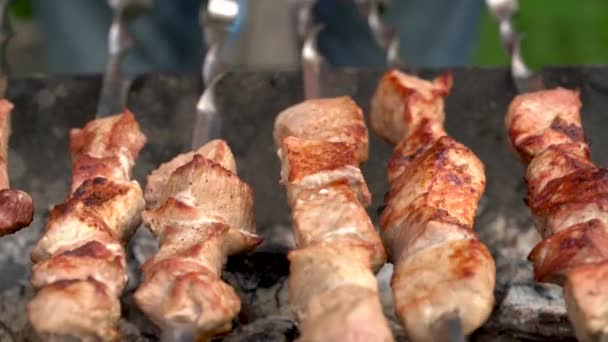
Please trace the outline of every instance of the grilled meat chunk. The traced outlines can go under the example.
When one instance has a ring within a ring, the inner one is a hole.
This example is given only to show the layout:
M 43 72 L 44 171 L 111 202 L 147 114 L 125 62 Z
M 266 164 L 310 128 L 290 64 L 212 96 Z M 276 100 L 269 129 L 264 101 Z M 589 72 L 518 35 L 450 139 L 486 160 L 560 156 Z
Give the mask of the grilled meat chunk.
M 159 240 L 160 250 L 143 265 L 144 280 L 135 293 L 136 303 L 149 318 L 162 328 L 176 331 L 185 330 L 203 336 L 209 336 L 230 330 L 233 319 L 240 310 L 240 300 L 235 291 L 220 278 L 227 256 L 251 250 L 261 242 L 261 238 L 255 235 L 255 223 L 253 213 L 253 194 L 251 188 L 236 175 L 236 164 L 228 146 L 223 140 L 215 140 L 208 143 L 197 151 L 179 155 L 149 175 L 146 197 L 153 203 L 148 203 L 148 210 L 143 213 L 144 223 Z
M 275 120 L 274 135 L 282 165 L 281 180 L 287 191 L 289 204 L 292 210 L 293 228 L 296 239 L 297 249 L 290 252 L 289 301 L 294 308 L 300 323 L 300 341 L 393 341 L 392 336 L 380 304 L 377 284 L 374 274 L 384 264 L 386 257 L 380 238 L 364 209 L 371 203 L 371 196 L 358 165 L 368 157 L 368 135 L 361 111 L 350 98 L 342 97 L 333 99 L 309 100 L 291 107 L 280 113 Z
M 9 234 L 11 234 L 25 227 L 29 226 L 33 219 L 33 214 L 34 208 L 32 199 L 26 192 L 15 189 L 10 189 L 8 170 L 8 144 L 11 131 L 11 113 L 13 106 L 9 101 L 2 99 L 0 101 L 0 237 Z
M 132 166 L 145 140 L 133 115 L 127 111 L 122 114 L 89 122 L 83 129 L 71 130 L 72 176 L 72 192 L 66 202 L 53 208 L 44 233 L 32 251 L 31 258 L 33 263 L 32 284 L 38 291 L 28 306 L 29 319 L 37 333 L 45 339 L 70 338 L 85 340 L 116 341 L 121 337 L 116 326 L 120 317 L 120 297 L 126 283 L 127 278 L 124 246 L 141 222 L 140 215 L 144 207 L 143 194 L 138 182 L 128 180 Z M 115 163 L 106 163 L 110 160 L 118 161 Z
M 448 136 L 444 130 L 444 97 L 448 94 L 453 81 L 449 72 L 430 82 L 394 70 L 388 72 L 381 80 L 372 100 L 371 124 L 375 132 L 396 146 L 388 165 L 389 190 L 385 197 L 385 206 L 380 217 L 383 243 L 395 267 L 392 282 L 396 313 L 404 326 L 409 338 L 415 341 L 430 341 L 434 339 L 434 323 L 443 316 L 456 312 L 460 319 L 465 333 L 469 334 L 483 324 L 490 315 L 494 303 L 495 267 L 491 254 L 472 231 L 478 203 L 485 188 L 484 165 L 471 150 Z
M 582 126 L 580 115 L 581 102 L 578 91 L 557 88 L 520 95 L 513 99 L 506 115 L 505 123 L 512 145 L 524 162 L 528 163 L 526 178 L 528 189 L 526 200 L 534 217 L 537 229 L 544 239 L 532 251 L 529 256 L 534 265 L 534 272 L 536 280 L 564 285 L 564 293 L 569 317 L 574 326 L 577 337 L 583 341 L 600 341 L 608 338 L 608 313 L 606 309 L 608 300 L 608 288 L 606 281 L 608 254 L 605 249 L 608 244 L 608 171 L 593 164 L 590 159 L 590 152 Z

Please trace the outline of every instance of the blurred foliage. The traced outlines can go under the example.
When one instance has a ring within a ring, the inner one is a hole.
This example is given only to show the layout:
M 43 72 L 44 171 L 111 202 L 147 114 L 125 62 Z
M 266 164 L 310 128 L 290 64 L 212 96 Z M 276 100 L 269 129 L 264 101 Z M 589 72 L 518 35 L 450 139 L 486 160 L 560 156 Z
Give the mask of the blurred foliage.
M 584 0 L 580 1 L 560 0 L 520 0 L 520 10 L 515 20 L 518 31 L 524 34 L 522 44 L 523 54 L 526 61 L 532 68 L 537 68 L 547 65 L 556 65 L 591 64 L 608 63 L 608 0 Z M 500 44 L 497 27 L 493 18 L 487 12 L 481 23 L 479 47 L 473 56 L 472 63 L 482 65 L 507 65 L 509 61 Z
M 32 9 L 31 4 L 29 0 L 13 0 L 11 4 L 10 5 L 10 10 L 11 14 L 18 18 L 23 19 L 28 19 L 32 17 Z M 55 1 L 53 0 L 46 0 L 49 1 Z

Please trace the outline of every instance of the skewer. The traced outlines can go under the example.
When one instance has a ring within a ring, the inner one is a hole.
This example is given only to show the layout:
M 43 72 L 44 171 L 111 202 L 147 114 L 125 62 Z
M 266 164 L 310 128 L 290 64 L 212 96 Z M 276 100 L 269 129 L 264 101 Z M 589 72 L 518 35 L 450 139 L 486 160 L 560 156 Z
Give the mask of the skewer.
M 301 56 L 305 99 L 322 98 L 324 82 L 322 78 L 325 73 L 326 62 L 318 49 L 317 42 L 317 37 L 324 27 L 319 24 L 314 26 L 307 32 L 306 37 L 302 46 Z
M 361 0 L 357 1 L 360 11 L 366 17 L 368 25 L 376 42 L 386 53 L 386 62 L 389 68 L 394 68 L 401 69 L 407 66 L 406 62 L 399 56 L 400 44 L 400 39 L 396 30 L 382 19 L 382 11 L 389 6 L 390 0 Z
M 243 9 L 239 7 L 239 2 L 235 0 L 210 0 L 205 5 L 204 1 L 200 9 L 201 28 L 203 33 L 204 43 L 207 47 L 207 52 L 203 59 L 201 73 L 202 81 L 205 88 L 197 103 L 191 142 L 191 146 L 194 151 L 212 139 L 220 138 L 221 118 L 215 102 L 215 88 L 224 73 L 226 68 L 221 59 L 221 52 L 227 38 L 238 23 L 239 16 L 243 16 Z
M 107 0 L 109 5 L 113 11 L 113 16 L 112 23 L 109 30 L 108 43 L 108 57 L 98 104 L 96 116 L 98 118 L 116 114 L 122 112 L 126 107 L 128 92 L 132 79 L 124 74 L 122 68 L 122 64 L 124 57 L 134 45 L 134 39 L 128 30 L 127 23 L 143 10 L 148 9 L 152 7 L 152 0 Z
M 518 0 L 486 0 L 486 4 L 497 22 L 499 29 L 500 37 L 503 47 L 509 55 L 511 59 L 511 74 L 518 91 L 522 93 L 538 90 L 545 88 L 542 76 L 538 73 L 534 73 L 526 64 L 521 53 L 521 39 L 514 26 L 512 19 L 519 9 L 519 5 Z
M 455 342 L 464 342 L 467 340 L 462 327 L 462 323 L 460 317 L 457 312 L 451 312 L 444 315 L 437 320 L 434 324 L 433 329 L 435 332 L 434 341 Z

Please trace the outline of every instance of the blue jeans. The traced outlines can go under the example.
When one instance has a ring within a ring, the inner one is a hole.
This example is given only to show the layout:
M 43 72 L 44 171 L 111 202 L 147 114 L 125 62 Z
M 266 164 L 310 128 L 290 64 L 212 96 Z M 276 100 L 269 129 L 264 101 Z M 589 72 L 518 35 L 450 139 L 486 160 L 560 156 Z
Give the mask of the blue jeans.
M 401 56 L 410 64 L 416 66 L 446 66 L 467 64 L 472 50 L 476 44 L 483 1 L 478 0 L 393 0 L 385 19 L 395 27 L 401 38 Z M 32 0 L 32 4 L 46 42 L 48 64 L 51 72 L 74 73 L 100 72 L 104 69 L 107 52 L 107 32 L 112 15 L 104 0 Z M 199 69 L 204 51 L 201 46 L 202 39 L 198 22 L 198 13 L 201 0 L 157 0 L 150 14 L 136 20 L 131 28 L 138 41 L 137 49 L 127 57 L 126 68 L 133 73 L 156 71 L 191 72 Z M 374 41 L 364 19 L 360 16 L 351 0 L 319 0 L 315 13 L 326 26 L 319 39 L 320 50 L 333 66 L 384 66 L 384 54 Z M 255 6 L 255 0 L 249 0 L 249 6 Z

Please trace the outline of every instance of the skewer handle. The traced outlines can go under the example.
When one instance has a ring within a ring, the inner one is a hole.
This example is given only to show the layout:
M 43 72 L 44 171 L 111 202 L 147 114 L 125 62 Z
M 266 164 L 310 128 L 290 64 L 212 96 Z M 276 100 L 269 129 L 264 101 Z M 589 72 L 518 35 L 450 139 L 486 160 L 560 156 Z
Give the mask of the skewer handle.
M 486 0 L 486 4 L 497 22 L 499 28 L 500 38 L 503 46 L 511 58 L 511 74 L 518 90 L 521 92 L 527 92 L 544 88 L 542 79 L 539 75 L 532 72 L 526 64 L 521 54 L 520 36 L 515 29 L 512 19 L 519 9 L 519 5 L 518 0 Z
M 131 81 L 131 79 L 123 74 L 122 67 L 122 62 L 126 53 L 134 46 L 134 39 L 128 30 L 127 23 L 143 10 L 152 7 L 152 0 L 108 0 L 109 5 L 113 11 L 113 17 L 109 32 L 108 43 L 108 59 L 106 65 L 101 92 L 97 109 L 97 117 L 102 117 L 115 114 L 121 112 L 126 106 L 128 91 Z
M 389 4 L 389 0 L 357 0 L 356 2 L 362 15 L 366 17 L 368 25 L 372 33 L 375 40 L 380 47 L 385 50 L 386 56 L 386 63 L 391 68 L 405 68 L 407 65 L 403 59 L 399 56 L 400 43 L 400 39 L 396 30 L 385 22 L 382 18 L 382 12 Z
M 223 74 L 226 68 L 221 59 L 222 48 L 224 44 L 244 10 L 240 5 L 238 0 L 211 0 L 202 3 L 200 10 L 201 27 L 204 39 L 203 43 L 207 48 L 202 65 L 202 71 L 201 76 L 205 89 L 197 104 L 191 143 L 191 147 L 195 150 L 204 144 L 220 135 L 221 121 L 215 101 L 215 86 Z

